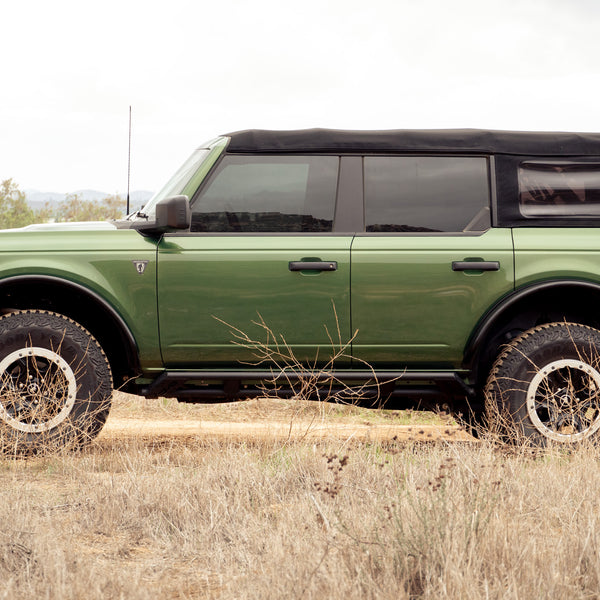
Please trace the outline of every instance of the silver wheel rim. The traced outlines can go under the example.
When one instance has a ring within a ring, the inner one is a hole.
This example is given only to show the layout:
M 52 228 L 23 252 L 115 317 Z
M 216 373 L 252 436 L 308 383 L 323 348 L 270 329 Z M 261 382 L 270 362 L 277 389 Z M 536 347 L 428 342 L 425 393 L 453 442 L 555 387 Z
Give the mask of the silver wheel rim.
M 12 352 L 0 362 L 0 419 L 16 430 L 26 433 L 40 433 L 49 431 L 61 424 L 70 415 L 76 399 L 77 384 L 74 372 L 68 363 L 57 353 L 48 349 L 39 347 L 30 347 Z
M 582 440 L 594 434 L 600 427 L 600 373 L 584 361 L 571 359 L 562 359 L 549 363 L 537 372 L 528 387 L 527 394 L 527 411 L 530 419 L 537 430 L 547 438 L 560 442 L 574 442 Z

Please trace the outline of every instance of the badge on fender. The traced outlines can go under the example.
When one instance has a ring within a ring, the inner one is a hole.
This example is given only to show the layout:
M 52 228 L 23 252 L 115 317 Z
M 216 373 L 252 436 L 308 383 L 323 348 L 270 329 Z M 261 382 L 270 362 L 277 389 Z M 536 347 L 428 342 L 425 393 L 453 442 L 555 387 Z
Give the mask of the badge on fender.
M 144 272 L 149 261 L 147 260 L 134 260 L 132 261 L 135 267 L 138 274 L 142 275 Z

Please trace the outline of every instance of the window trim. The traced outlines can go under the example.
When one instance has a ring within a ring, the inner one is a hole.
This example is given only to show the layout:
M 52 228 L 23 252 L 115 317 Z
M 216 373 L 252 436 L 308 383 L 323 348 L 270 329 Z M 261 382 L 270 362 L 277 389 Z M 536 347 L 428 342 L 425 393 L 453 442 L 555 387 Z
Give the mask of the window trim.
M 364 231 L 365 226 L 364 209 L 364 178 L 363 171 L 364 157 L 355 155 L 349 156 L 340 156 L 340 162 L 336 203 L 333 226 L 333 233 L 344 232 L 350 234 Z
M 238 236 L 256 237 L 273 236 L 280 237 L 291 236 L 295 237 L 302 236 L 343 236 L 347 235 L 392 237 L 397 236 L 422 237 L 431 237 L 458 236 L 477 237 L 482 235 L 492 227 L 496 227 L 501 220 L 499 213 L 498 188 L 498 166 L 495 155 L 476 153 L 453 153 L 413 152 L 409 153 L 371 152 L 352 152 L 336 153 L 326 152 L 315 154 L 297 152 L 281 154 L 270 152 L 259 156 L 335 156 L 340 158 L 332 232 L 212 232 L 190 231 L 169 233 L 164 237 L 201 236 Z M 479 231 L 443 232 L 365 232 L 364 160 L 365 157 L 443 157 L 486 158 L 490 214 L 490 224 L 487 229 Z M 191 198 L 190 204 L 192 208 L 207 185 L 213 173 L 227 156 L 257 156 L 257 153 L 229 153 L 225 151 L 217 159 Z

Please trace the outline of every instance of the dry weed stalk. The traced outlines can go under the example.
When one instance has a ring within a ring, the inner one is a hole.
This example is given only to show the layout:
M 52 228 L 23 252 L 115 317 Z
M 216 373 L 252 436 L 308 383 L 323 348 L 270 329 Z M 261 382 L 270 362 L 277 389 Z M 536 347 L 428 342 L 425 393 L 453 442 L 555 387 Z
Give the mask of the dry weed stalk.
M 251 324 L 259 327 L 264 335 L 263 339 L 251 336 L 241 329 L 214 316 L 215 319 L 230 329 L 233 338 L 232 344 L 251 350 L 256 360 L 243 363 L 253 367 L 266 366 L 272 372 L 272 377 L 260 385 L 265 397 L 277 398 L 285 390 L 291 390 L 293 398 L 301 400 L 314 400 L 350 404 L 361 404 L 368 398 L 373 406 L 379 406 L 382 402 L 381 387 L 374 369 L 367 363 L 352 357 L 349 350 L 358 333 L 357 329 L 347 342 L 342 339 L 337 312 L 332 302 L 336 326 L 336 337 L 334 338 L 325 324 L 330 350 L 322 363 L 318 348 L 316 358 L 308 364 L 299 359 L 282 334 L 276 335 L 260 314 Z M 356 385 L 350 385 L 335 374 L 338 363 L 352 359 L 373 375 L 369 380 Z

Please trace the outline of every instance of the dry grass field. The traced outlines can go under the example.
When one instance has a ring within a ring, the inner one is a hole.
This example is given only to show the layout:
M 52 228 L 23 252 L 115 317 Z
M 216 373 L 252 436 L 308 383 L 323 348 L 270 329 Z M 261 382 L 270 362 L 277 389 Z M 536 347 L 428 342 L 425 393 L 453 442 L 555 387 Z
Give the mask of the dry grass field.
M 4 458 L 0 464 L 0 598 L 102 598 L 257 598 L 340 598 L 595 598 L 600 596 L 600 451 L 593 447 L 536 451 L 503 447 L 491 441 L 468 441 L 448 419 L 413 413 L 367 412 L 333 405 L 253 402 L 218 407 L 182 405 L 119 396 L 105 432 L 83 452 L 24 459 Z M 255 423 L 260 421 L 299 426 L 288 434 L 249 434 L 202 430 L 202 423 Z M 355 436 L 335 424 L 386 430 L 385 435 Z M 142 428 L 146 421 L 168 423 L 168 429 Z M 321 427 L 322 434 L 311 437 L 308 432 Z M 437 428 L 442 435 L 426 435 Z M 393 434 L 390 426 L 407 435 Z

